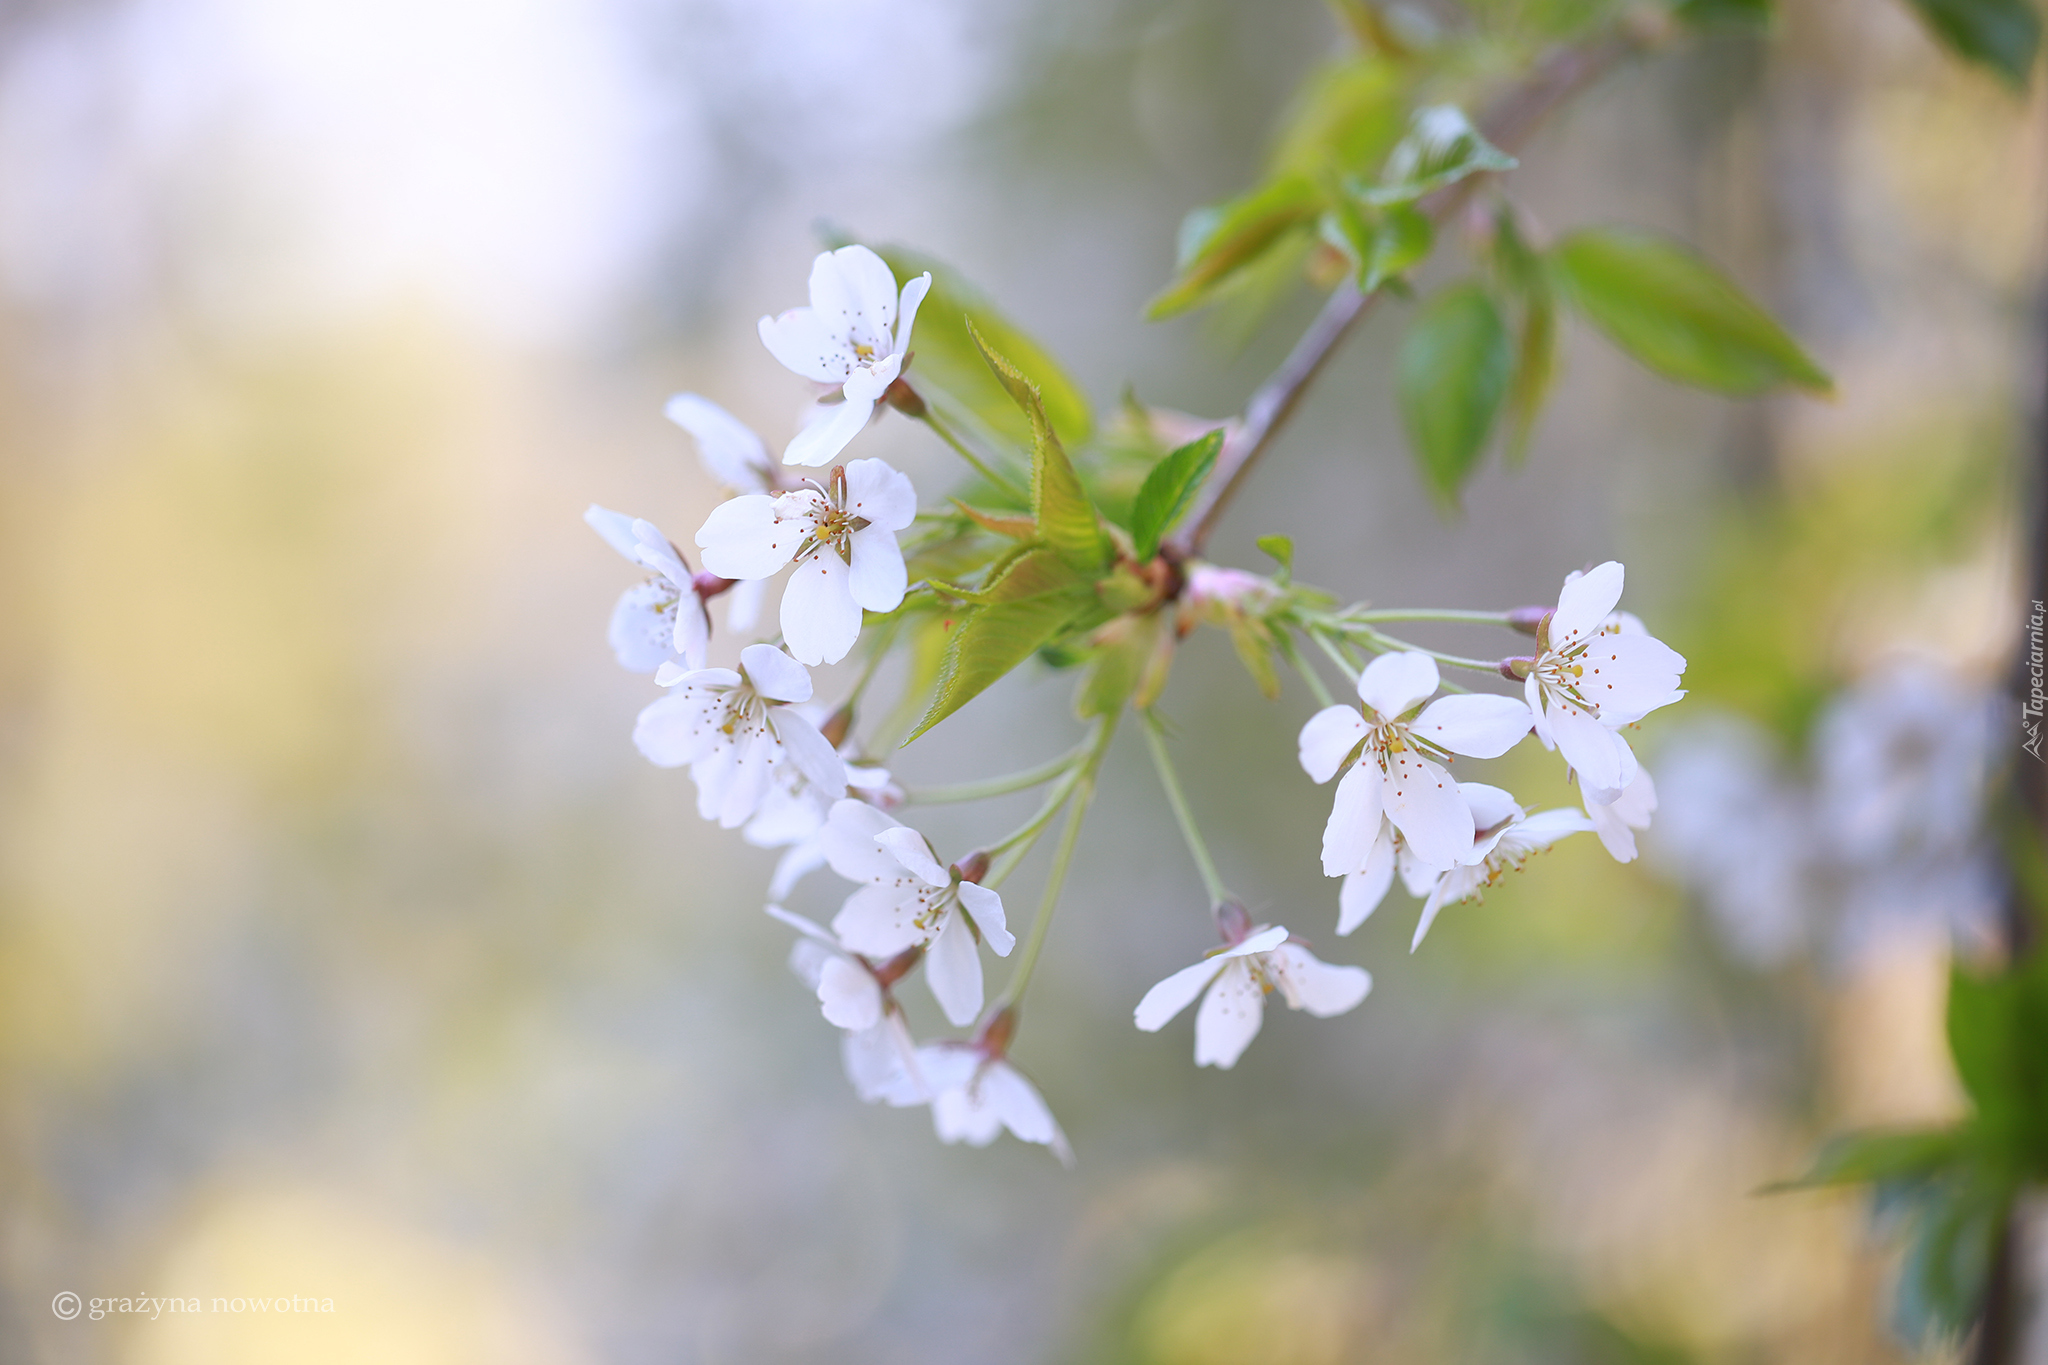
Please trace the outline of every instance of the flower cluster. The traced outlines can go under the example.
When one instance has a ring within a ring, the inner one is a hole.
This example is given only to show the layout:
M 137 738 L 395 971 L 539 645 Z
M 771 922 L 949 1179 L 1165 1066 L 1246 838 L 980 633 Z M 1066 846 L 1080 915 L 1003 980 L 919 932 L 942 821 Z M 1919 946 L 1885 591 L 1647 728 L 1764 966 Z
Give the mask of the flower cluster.
M 1316 783 L 1337 782 L 1320 846 L 1323 873 L 1341 880 L 1334 931 L 1348 936 L 1382 903 L 1397 877 L 1422 903 L 1415 946 L 1446 906 L 1474 900 L 1535 853 L 1573 833 L 1594 832 L 1616 859 L 1630 861 L 1657 797 L 1624 732 L 1677 698 L 1685 661 L 1618 608 L 1624 570 L 1612 561 L 1567 578 L 1555 604 L 1503 613 L 1331 610 L 1329 594 L 1201 559 L 1167 542 L 1233 427 L 1194 423 L 1190 441 L 1160 455 L 1125 524 L 1105 517 L 1089 495 L 1090 464 L 1066 453 L 1034 387 L 967 329 L 1033 434 L 1028 481 L 1001 472 L 1012 455 L 972 449 L 937 416 L 944 394 L 910 371 L 912 330 L 930 275 L 903 284 L 877 253 L 852 245 L 816 257 L 806 306 L 759 322 L 771 356 L 819 388 L 779 466 L 763 439 L 705 397 L 680 394 L 667 407 L 726 494 L 693 535 L 702 569 L 651 523 L 593 506 L 588 523 L 649 577 L 628 589 L 612 613 L 610 641 L 623 667 L 652 675 L 664 693 L 640 711 L 632 739 L 652 764 L 689 770 L 701 816 L 781 854 L 766 895 L 768 914 L 796 932 L 789 963 L 841 1035 L 844 1069 L 859 1096 L 877 1104 L 927 1107 L 940 1139 L 985 1146 L 1001 1131 L 1072 1157 L 1046 1102 L 1010 1056 L 1026 987 L 1119 715 L 1140 712 L 1163 786 L 1209 891 L 1218 939 L 1207 955 L 1143 992 L 1133 1023 L 1154 1033 L 1195 1003 L 1195 1063 L 1231 1068 L 1259 1033 L 1268 995 L 1320 1019 L 1354 1011 L 1372 987 L 1365 968 L 1322 961 L 1285 926 L 1258 922 L 1222 883 L 1173 768 L 1157 703 L 1182 638 L 1203 626 L 1226 632 L 1263 693 L 1278 696 L 1278 662 L 1290 663 L 1328 703 L 1300 728 L 1298 761 Z M 1080 745 L 1033 770 L 941 791 L 905 792 L 867 752 L 858 706 L 885 652 L 910 638 L 946 655 L 937 682 L 911 671 L 930 727 L 995 678 L 1033 656 L 1085 665 L 1078 708 L 1090 727 Z M 992 487 L 1007 487 L 1029 507 L 921 513 L 911 479 L 877 458 L 842 458 L 884 404 L 929 424 Z M 949 860 L 896 812 L 921 800 L 969 800 L 1046 787 L 1045 804 L 1020 828 Z M 1530 735 L 1562 756 L 1582 806 L 1531 812 L 1501 787 L 1451 777 L 1454 758 L 1496 759 Z M 1435 619 L 1515 627 L 1536 638 L 1535 654 L 1481 662 L 1419 648 L 1383 633 L 1387 622 Z M 999 887 L 1065 812 L 1043 907 L 1020 944 Z M 785 570 L 777 638 L 745 642 L 731 667 L 712 666 L 712 602 L 725 600 L 723 631 L 746 639 L 761 619 L 761 591 Z M 808 874 L 826 867 L 851 886 L 825 924 L 788 908 Z M 868 660 L 838 705 L 821 704 L 812 670 L 846 661 L 866 636 Z M 1358 703 L 1331 702 L 1296 642 L 1311 642 L 1348 675 Z M 1520 683 L 1513 693 L 1445 688 L 1445 662 Z M 920 1041 L 913 1020 L 925 994 L 958 1036 Z M 1013 964 L 1002 994 L 990 1003 L 983 951 Z M 902 991 L 922 971 L 925 991 Z

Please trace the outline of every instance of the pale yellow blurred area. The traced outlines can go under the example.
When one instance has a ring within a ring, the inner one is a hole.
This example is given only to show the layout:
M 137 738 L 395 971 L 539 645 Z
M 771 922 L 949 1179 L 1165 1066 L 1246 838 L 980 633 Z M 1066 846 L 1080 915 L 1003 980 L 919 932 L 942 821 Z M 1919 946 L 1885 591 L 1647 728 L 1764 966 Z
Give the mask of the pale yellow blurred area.
M 447 1244 L 331 1192 L 254 1188 L 221 1195 L 177 1230 L 163 1258 L 144 1275 L 161 1296 L 196 1300 L 200 1311 L 160 1312 L 151 1321 L 121 1325 L 123 1365 L 347 1365 L 372 1360 L 393 1365 L 587 1365 L 593 1358 L 575 1346 L 540 1284 L 515 1282 L 490 1256 Z

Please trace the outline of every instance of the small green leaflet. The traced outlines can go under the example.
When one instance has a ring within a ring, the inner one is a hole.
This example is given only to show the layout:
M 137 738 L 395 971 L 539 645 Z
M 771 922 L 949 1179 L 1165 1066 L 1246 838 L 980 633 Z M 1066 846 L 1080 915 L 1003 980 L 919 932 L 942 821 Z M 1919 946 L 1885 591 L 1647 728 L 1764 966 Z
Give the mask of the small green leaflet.
M 929 708 L 904 743 L 910 743 L 1033 655 L 1038 649 L 1073 631 L 1098 623 L 1104 613 L 1085 585 L 1067 591 L 974 608 L 954 628 Z
M 1563 295 L 1614 342 L 1646 366 L 1669 379 L 1724 393 L 1749 396 L 1783 383 L 1826 393 L 1833 382 L 1773 319 L 1697 255 L 1668 239 L 1633 230 L 1595 229 L 1569 235 L 1548 256 Z
M 2025 89 L 2040 42 L 2041 20 L 2030 0 L 1908 0 L 1935 37 L 1959 56 L 1990 68 L 2015 89 Z
M 1280 567 L 1279 581 L 1283 583 L 1291 582 L 1294 557 L 1294 545 L 1290 537 L 1276 534 L 1258 537 L 1255 543 L 1258 548 L 1276 561 Z
M 1389 280 L 1403 275 L 1427 258 L 1434 242 L 1434 228 L 1429 218 L 1408 203 L 1396 203 L 1379 210 L 1344 197 L 1322 218 L 1319 227 L 1321 238 L 1342 251 L 1352 261 L 1360 291 L 1370 293 Z
M 1178 270 L 1172 282 L 1146 306 L 1145 316 L 1153 321 L 1171 317 L 1206 304 L 1227 280 L 1260 258 L 1295 230 L 1307 227 L 1321 210 L 1323 198 L 1313 182 L 1304 176 L 1290 175 L 1260 187 L 1234 201 L 1194 211 L 1182 222 Z
M 1162 539 L 1187 512 L 1216 461 L 1225 435 L 1220 427 L 1166 455 L 1149 471 L 1134 500 L 1130 527 L 1136 560 L 1142 564 L 1156 556 Z
M 1108 560 L 1107 544 L 1094 508 L 1045 413 L 1037 387 L 1006 358 L 992 349 L 970 322 L 968 332 L 989 368 L 1025 415 L 1032 431 L 1031 503 L 1040 541 L 1056 550 L 1078 568 L 1098 571 Z
M 2048 1032 L 2048 954 L 2035 953 L 2014 970 L 1983 978 L 1952 970 L 1947 1015 L 1948 1037 L 1957 1072 L 1976 1109 L 1976 1125 L 2001 1162 L 2035 1177 L 2048 1176 Z
M 1458 107 L 1438 104 L 1415 111 L 1407 132 L 1389 155 L 1378 185 L 1359 187 L 1355 192 L 1362 203 L 1377 206 L 1411 202 L 1474 174 L 1512 170 L 1519 162 L 1487 141 Z
M 1928 1177 L 1955 1162 L 1963 1153 L 1965 1142 L 1963 1129 L 1953 1128 L 1857 1132 L 1831 1139 L 1819 1153 L 1810 1169 L 1801 1177 L 1764 1187 L 1767 1193 Z
M 1443 505 L 1455 505 L 1462 485 L 1476 467 L 1507 392 L 1511 359 L 1509 341 L 1495 302 L 1481 285 L 1471 281 L 1451 285 L 1430 298 L 1402 341 L 1397 368 L 1397 391 L 1405 423 L 1427 485 Z

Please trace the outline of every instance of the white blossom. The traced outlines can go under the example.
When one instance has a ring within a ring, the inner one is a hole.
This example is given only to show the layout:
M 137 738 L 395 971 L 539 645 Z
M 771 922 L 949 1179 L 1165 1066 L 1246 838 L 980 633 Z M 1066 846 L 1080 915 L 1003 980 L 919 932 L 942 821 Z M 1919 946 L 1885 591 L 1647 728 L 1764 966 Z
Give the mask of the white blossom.
M 900 605 L 907 585 L 906 566 L 895 535 L 916 518 L 916 494 L 909 479 L 880 460 L 866 459 L 835 467 L 825 483 L 777 495 L 753 494 L 733 498 L 715 508 L 695 537 L 709 572 L 737 580 L 766 579 L 794 561 L 795 567 L 781 602 L 781 628 L 791 654 L 806 664 L 836 663 L 852 648 L 861 628 L 863 609 L 887 613 Z
M 1476 694 L 1443 696 L 1411 716 L 1439 687 L 1436 661 L 1417 651 L 1378 656 L 1362 671 L 1356 687 L 1364 708 L 1334 704 L 1310 718 L 1299 735 L 1299 755 L 1302 766 L 1317 783 L 1326 782 L 1351 761 L 1350 770 L 1339 784 L 1323 841 L 1323 867 L 1327 876 L 1345 876 L 1365 868 L 1378 845 L 1383 817 L 1403 835 L 1414 856 L 1437 868 L 1449 868 L 1470 852 L 1473 835 L 1472 817 L 1440 759 L 1454 753 L 1490 759 L 1506 752 L 1531 729 L 1531 712 L 1520 699 Z
M 736 417 L 701 395 L 686 392 L 673 395 L 665 406 L 665 416 L 694 436 L 701 462 L 708 474 L 733 495 L 771 493 L 779 488 L 774 465 L 761 438 Z M 739 580 L 724 594 L 726 627 L 736 633 L 750 632 L 757 622 L 765 585 L 761 580 Z
M 1444 906 L 1479 899 L 1509 871 L 1518 870 L 1532 854 L 1546 849 L 1565 836 L 1594 829 L 1594 822 L 1582 812 L 1562 807 L 1527 815 L 1506 791 L 1485 784 L 1461 783 L 1458 790 L 1472 812 L 1475 828 L 1474 854 L 1438 876 L 1430 888 L 1410 947 L 1416 950 Z
M 815 467 L 828 465 L 866 425 L 876 404 L 899 375 L 909 348 L 916 310 L 932 283 L 928 272 L 906 283 L 899 294 L 892 271 L 880 257 L 864 246 L 852 245 L 815 257 L 809 280 L 810 305 L 759 319 L 759 335 L 769 351 L 787 368 L 813 381 L 839 386 L 843 399 L 832 414 L 800 431 L 784 452 L 785 464 Z
M 1242 926 L 1243 937 L 1200 962 L 1170 975 L 1150 988 L 1134 1011 L 1134 1023 L 1141 1031 L 1156 1032 L 1201 995 L 1205 995 L 1194 1026 L 1196 1064 L 1231 1068 L 1261 1028 L 1265 994 L 1277 988 L 1290 1007 L 1326 1019 L 1357 1007 L 1371 989 L 1371 976 L 1362 968 L 1322 963 L 1280 926 Z
M 1604 803 L 1596 800 L 1590 788 L 1581 787 L 1585 810 L 1595 832 L 1608 852 L 1619 862 L 1628 863 L 1637 858 L 1636 832 L 1648 829 L 1657 806 L 1656 788 L 1648 770 L 1638 766 L 1636 775 L 1614 801 Z
M 1611 805 L 1634 779 L 1638 761 L 1619 730 L 1685 695 L 1677 686 L 1686 664 L 1684 658 L 1644 631 L 1636 617 L 1614 611 L 1623 589 L 1624 567 L 1610 560 L 1587 572 L 1569 575 L 1540 635 L 1542 649 L 1533 661 L 1524 686 L 1536 733 L 1546 748 L 1558 749 L 1594 801 Z
M 1823 834 L 1841 859 L 1853 861 L 1914 851 L 1959 851 L 1977 838 L 1996 747 L 1994 699 L 1924 662 L 1908 661 L 1881 670 L 1835 698 L 1820 718 L 1813 739 Z
M 983 975 L 975 940 L 976 931 L 999 956 L 1008 956 L 1016 941 L 1007 927 L 999 894 L 962 876 L 960 868 L 942 866 L 922 835 L 865 802 L 846 798 L 832 806 L 822 837 L 824 852 L 835 873 L 861 885 L 845 902 L 831 924 L 840 941 L 850 950 L 872 958 L 887 958 L 912 947 L 925 946 L 927 982 L 949 1021 L 960 1027 L 973 1021 L 983 1004 Z
M 817 994 L 823 1018 L 842 1030 L 842 1063 L 859 1097 L 869 1102 L 900 1097 L 919 1074 L 915 1046 L 901 1008 L 890 993 L 890 986 L 911 964 L 893 962 L 879 966 L 848 950 L 830 932 L 808 919 L 772 903 L 764 907 L 770 916 L 797 930 L 800 936 L 791 947 L 789 968 Z
M 904 796 L 886 768 L 859 760 L 849 746 L 840 750 L 845 772 L 845 788 L 828 792 L 810 781 L 796 765 L 785 765 L 741 835 L 753 847 L 784 849 L 768 886 L 769 901 L 782 902 L 801 879 L 826 864 L 822 836 L 830 806 L 849 792 L 885 810 L 900 804 Z M 799 711 L 803 718 L 817 723 L 818 715 Z
M 688 766 L 698 789 L 700 815 L 731 829 L 747 824 L 771 789 L 778 765 L 793 764 L 819 789 L 843 792 L 846 782 L 843 762 L 813 724 L 791 706 L 809 700 L 813 690 L 808 672 L 783 652 L 767 645 L 753 645 L 742 651 L 740 671 L 712 668 L 685 671 L 666 664 L 655 679 L 670 691 L 639 713 L 633 741 L 650 761 L 662 767 Z
M 678 660 L 692 668 L 703 667 L 708 649 L 709 623 L 691 572 L 671 543 L 654 525 L 593 504 L 586 511 L 584 520 L 623 556 L 653 576 L 626 591 L 615 605 L 607 636 L 622 666 L 633 672 L 650 673 Z
M 1074 1164 L 1072 1149 L 1046 1103 L 1031 1082 L 984 1034 L 984 1039 L 976 1042 L 945 1041 L 920 1047 L 915 1054 L 915 1074 L 904 1074 L 886 1097 L 894 1105 L 930 1102 L 936 1134 L 944 1142 L 987 1147 L 1005 1127 L 1019 1140 L 1048 1146 L 1066 1167 Z

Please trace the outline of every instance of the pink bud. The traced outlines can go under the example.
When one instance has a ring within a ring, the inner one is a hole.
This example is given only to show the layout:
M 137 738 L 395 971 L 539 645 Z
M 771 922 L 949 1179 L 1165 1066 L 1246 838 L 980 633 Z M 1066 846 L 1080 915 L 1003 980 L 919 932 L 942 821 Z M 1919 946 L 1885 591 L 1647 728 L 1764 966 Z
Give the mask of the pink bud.
M 951 871 L 963 881 L 978 883 L 988 872 L 991 860 L 986 851 L 977 850 L 953 865 Z
M 1553 608 L 1546 606 L 1524 606 L 1510 610 L 1507 615 L 1510 627 L 1524 634 L 1536 635 L 1544 618 L 1552 612 Z

